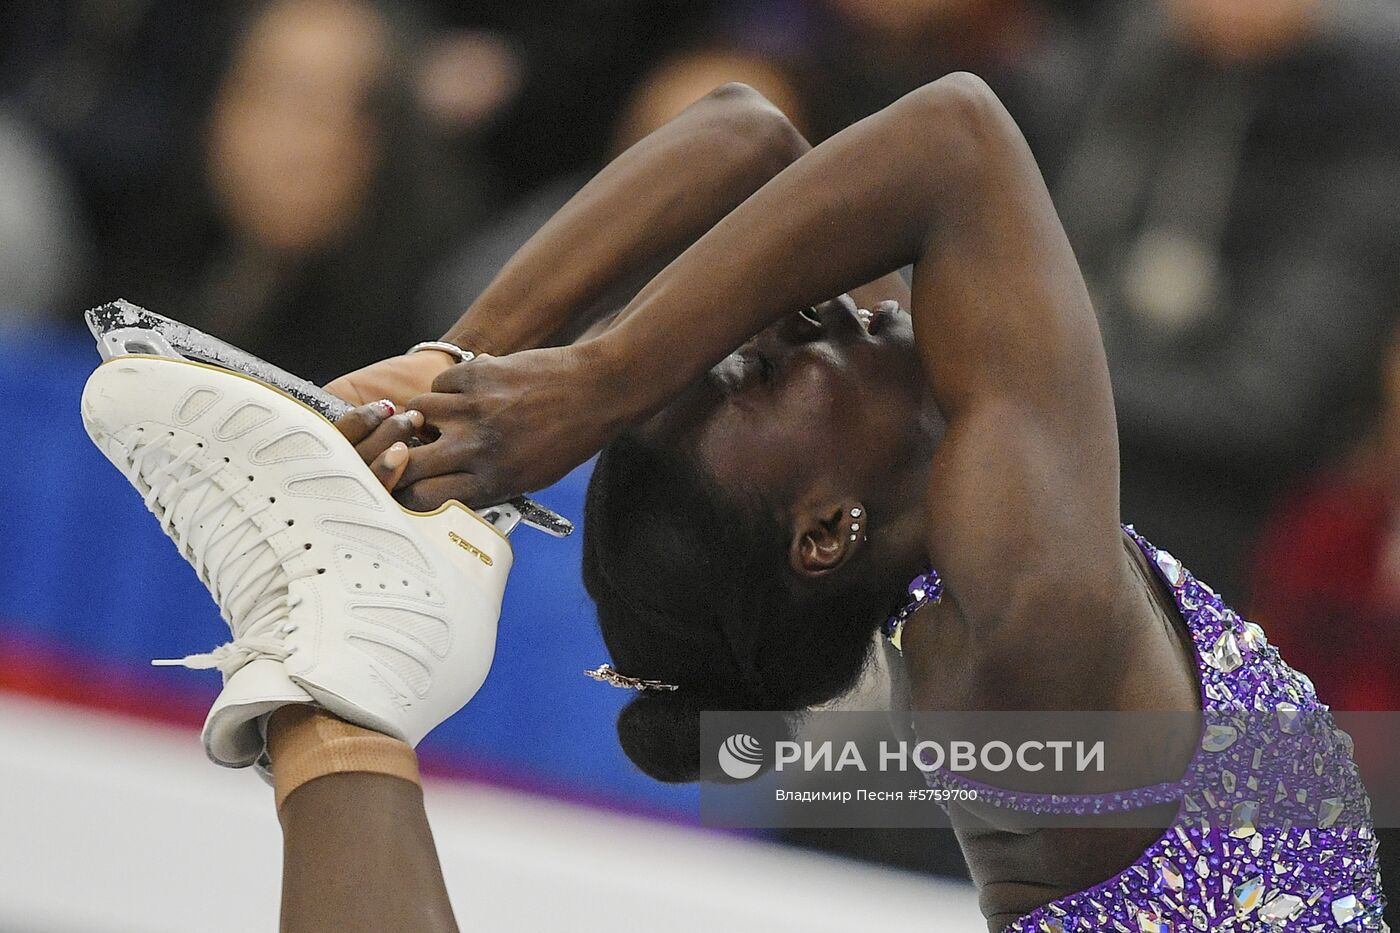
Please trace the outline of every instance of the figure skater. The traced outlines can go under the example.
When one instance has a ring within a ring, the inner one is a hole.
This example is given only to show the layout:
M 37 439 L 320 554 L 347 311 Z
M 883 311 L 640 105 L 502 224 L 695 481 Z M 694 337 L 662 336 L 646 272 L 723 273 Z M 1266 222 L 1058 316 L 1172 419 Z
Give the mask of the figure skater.
M 598 676 L 641 688 L 617 722 L 623 749 L 658 780 L 689 781 L 707 775 L 697 742 L 700 710 L 800 710 L 841 695 L 860 675 L 877 632 L 885 631 L 908 710 L 1194 711 L 1212 722 L 1194 749 L 1140 787 L 1060 799 L 986 789 L 985 807 L 948 806 L 991 931 L 1381 930 L 1383 902 L 1367 803 L 1344 737 L 1332 730 L 1310 684 L 1174 558 L 1119 524 L 1117 440 L 1106 363 L 1086 289 L 1031 154 L 1007 112 L 978 78 L 955 74 L 919 90 L 809 151 L 778 112 L 742 88 L 724 88 L 613 162 L 525 246 L 437 348 L 386 360 L 332 384 L 357 403 L 385 397 L 407 408 L 361 407 L 341 429 L 413 518 L 454 499 L 480 506 L 545 486 L 599 451 L 585 514 L 584 574 L 614 666 Z M 261 703 L 250 751 L 272 766 L 287 840 L 286 929 L 451 929 L 453 924 L 412 777 L 410 745 L 419 727 L 393 730 L 309 688 L 310 703 Z M 1214 716 L 1277 711 L 1283 738 L 1217 730 Z M 1074 827 L 1022 830 L 1011 815 L 1035 807 L 1079 816 Z M 1110 827 L 1094 816 L 1150 808 L 1168 812 L 1154 829 Z M 1256 817 L 1277 781 L 1293 820 L 1269 822 Z M 611 319 L 598 311 L 660 265 L 662 269 Z M 290 665 L 241 639 L 236 626 L 232 653 Z M 362 845 L 366 822 L 388 834 L 386 852 Z M 912 296 L 891 272 L 913 265 Z M 960 777 L 934 771 L 933 783 L 958 787 Z M 408 433 L 430 441 L 409 450 Z

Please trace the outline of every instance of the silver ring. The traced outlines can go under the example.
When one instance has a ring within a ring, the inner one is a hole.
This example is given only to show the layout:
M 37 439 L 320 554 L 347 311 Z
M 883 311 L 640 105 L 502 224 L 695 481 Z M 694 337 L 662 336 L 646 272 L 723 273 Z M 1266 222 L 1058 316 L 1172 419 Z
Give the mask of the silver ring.
M 475 353 L 444 341 L 425 341 L 416 344 L 408 349 L 405 355 L 411 354 L 425 350 L 435 350 L 446 353 L 456 358 L 459 363 L 468 363 L 477 357 Z

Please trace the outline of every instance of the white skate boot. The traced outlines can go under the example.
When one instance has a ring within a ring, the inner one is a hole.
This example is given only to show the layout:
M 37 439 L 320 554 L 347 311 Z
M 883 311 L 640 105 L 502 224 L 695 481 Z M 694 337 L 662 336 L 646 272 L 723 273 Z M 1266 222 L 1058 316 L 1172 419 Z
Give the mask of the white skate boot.
M 502 595 L 513 557 L 508 540 L 484 520 L 454 501 L 431 513 L 413 513 L 396 504 L 334 425 L 305 405 L 255 380 L 202 364 L 156 357 L 124 356 L 103 363 L 88 380 L 82 399 L 82 416 L 91 439 L 144 496 L 146 504 L 209 589 L 234 638 L 212 652 L 173 662 L 194 668 L 218 667 L 225 684 L 205 723 L 203 742 L 212 761 L 236 768 L 254 763 L 264 750 L 260 718 L 283 704 L 313 702 L 346 720 L 417 744 L 426 733 L 465 704 L 483 682 L 491 662 Z

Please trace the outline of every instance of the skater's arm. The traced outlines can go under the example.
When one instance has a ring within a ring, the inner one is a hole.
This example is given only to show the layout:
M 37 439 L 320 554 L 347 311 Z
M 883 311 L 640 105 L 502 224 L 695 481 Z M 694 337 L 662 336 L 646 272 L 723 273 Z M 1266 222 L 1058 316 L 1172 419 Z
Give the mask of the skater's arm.
M 727 84 L 717 89 L 614 159 L 521 247 L 442 339 L 475 352 L 499 355 L 566 341 L 627 303 L 650 278 L 762 186 L 812 148 L 784 115 L 761 95 L 742 84 Z M 400 404 L 428 390 L 438 374 L 456 361 L 448 354 L 426 351 L 406 357 L 392 357 L 339 378 L 326 388 L 357 405 L 385 396 Z M 908 303 L 908 286 L 896 275 L 888 275 L 852 292 L 858 302 L 871 307 L 883 298 Z
M 314 708 L 297 706 L 277 710 L 268 724 L 269 753 L 277 787 L 278 811 L 285 838 L 281 929 L 287 933 L 349 933 L 390 930 L 421 933 L 458 930 L 426 817 L 413 749 L 396 739 L 348 724 Z
M 810 147 L 784 115 L 760 94 L 741 84 L 725 84 L 709 94 L 610 162 L 518 250 L 443 339 L 476 351 L 497 355 L 563 342 L 589 322 L 621 307 L 658 271 Z

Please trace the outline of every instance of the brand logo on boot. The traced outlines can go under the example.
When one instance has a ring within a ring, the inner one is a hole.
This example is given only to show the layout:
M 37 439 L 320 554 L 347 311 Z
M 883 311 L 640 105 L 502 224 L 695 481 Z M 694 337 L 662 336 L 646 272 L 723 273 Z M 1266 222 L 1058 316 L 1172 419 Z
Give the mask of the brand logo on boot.
M 490 556 L 460 536 L 455 532 L 449 532 L 449 538 L 461 548 L 479 559 L 485 565 L 489 567 L 494 565 L 494 561 Z

